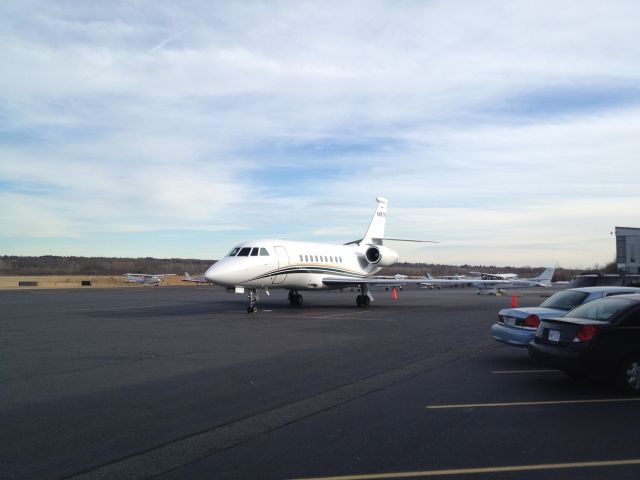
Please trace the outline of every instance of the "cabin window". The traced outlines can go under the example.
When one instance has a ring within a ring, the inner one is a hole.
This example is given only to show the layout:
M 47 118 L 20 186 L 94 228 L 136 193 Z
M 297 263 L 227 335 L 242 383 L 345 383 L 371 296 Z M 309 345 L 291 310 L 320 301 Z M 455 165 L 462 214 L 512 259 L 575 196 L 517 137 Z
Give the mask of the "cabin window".
M 318 256 L 315 256 L 315 261 L 318 262 L 319 262 Z
M 237 247 L 236 247 L 232 249 L 227 256 L 235 256 L 238 252 L 241 249 Z
M 330 262 L 333 263 L 334 262 L 333 257 L 334 256 L 330 256 Z
M 237 256 L 249 256 L 249 255 L 251 251 L 251 247 L 243 247 L 239 252 Z
M 303 260 L 303 256 L 301 255 L 299 255 L 300 262 L 304 261 Z
M 259 255 L 262 256 L 269 256 L 269 254 L 266 248 L 262 248 L 262 246 L 259 251 Z
M 259 252 L 259 247 L 254 247 L 251 252 L 251 256 L 258 256 Z
M 308 255 L 306 255 L 304 256 L 305 262 L 308 262 Z

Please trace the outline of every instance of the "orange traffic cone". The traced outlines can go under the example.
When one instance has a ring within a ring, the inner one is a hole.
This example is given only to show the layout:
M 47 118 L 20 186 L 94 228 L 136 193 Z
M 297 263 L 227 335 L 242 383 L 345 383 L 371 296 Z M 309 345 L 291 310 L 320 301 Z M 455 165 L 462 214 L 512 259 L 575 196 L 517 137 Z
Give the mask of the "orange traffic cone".
M 398 299 L 398 297 L 396 287 L 393 287 L 392 290 L 392 298 L 394 301 Z
M 511 303 L 511 308 L 518 308 L 517 296 L 515 292 L 514 292 L 512 296 Z

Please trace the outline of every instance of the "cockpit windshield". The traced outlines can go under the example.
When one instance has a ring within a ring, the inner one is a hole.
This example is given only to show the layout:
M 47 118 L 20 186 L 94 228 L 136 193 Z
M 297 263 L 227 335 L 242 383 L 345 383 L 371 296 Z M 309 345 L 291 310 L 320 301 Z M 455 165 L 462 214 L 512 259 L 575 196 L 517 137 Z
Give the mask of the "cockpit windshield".
M 235 247 L 228 253 L 227 257 L 242 256 L 269 256 L 267 249 L 262 247 Z

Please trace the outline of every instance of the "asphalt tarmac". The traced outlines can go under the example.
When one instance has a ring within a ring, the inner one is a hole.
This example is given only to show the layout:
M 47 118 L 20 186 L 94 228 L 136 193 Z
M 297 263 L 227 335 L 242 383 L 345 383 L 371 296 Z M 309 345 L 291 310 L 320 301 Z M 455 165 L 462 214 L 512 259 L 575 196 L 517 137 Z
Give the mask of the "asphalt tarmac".
M 624 396 L 606 383 L 577 381 L 532 364 L 524 350 L 495 343 L 489 331 L 499 309 L 510 305 L 511 297 L 478 296 L 471 289 L 404 290 L 394 302 L 389 292 L 377 291 L 371 309 L 357 309 L 353 292 L 307 292 L 303 308 L 290 308 L 284 290 L 261 299 L 259 315 L 246 315 L 246 298 L 212 287 L 0 291 L 0 477 L 10 479 L 186 479 L 385 478 L 640 479 L 640 401 Z M 546 289 L 521 290 L 520 305 L 535 306 L 553 291 Z

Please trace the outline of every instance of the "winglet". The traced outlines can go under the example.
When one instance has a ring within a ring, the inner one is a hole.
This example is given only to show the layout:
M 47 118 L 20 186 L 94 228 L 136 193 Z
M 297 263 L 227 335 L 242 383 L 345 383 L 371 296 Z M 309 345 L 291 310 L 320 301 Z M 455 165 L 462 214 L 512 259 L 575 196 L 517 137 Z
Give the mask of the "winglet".
M 376 198 L 378 205 L 367 231 L 360 244 L 382 244 L 382 240 L 384 236 L 386 221 L 388 199 L 381 197 Z

